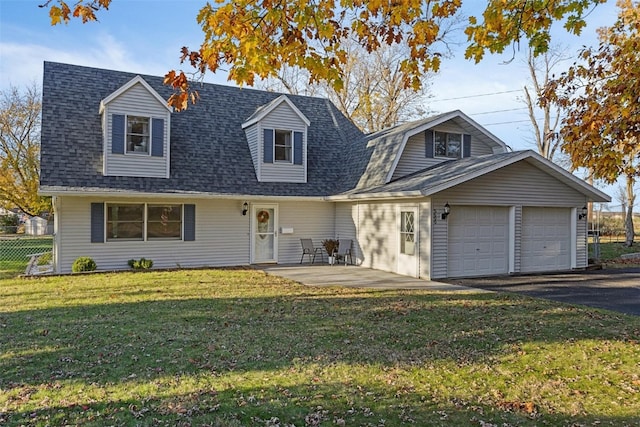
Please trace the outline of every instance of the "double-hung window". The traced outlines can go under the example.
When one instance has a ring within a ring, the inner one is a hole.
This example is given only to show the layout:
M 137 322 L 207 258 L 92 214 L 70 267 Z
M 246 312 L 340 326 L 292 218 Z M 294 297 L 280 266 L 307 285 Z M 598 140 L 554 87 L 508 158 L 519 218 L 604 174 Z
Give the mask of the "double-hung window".
M 163 238 L 168 239 L 180 239 L 182 236 L 182 205 L 147 205 L 147 239 Z
M 143 240 L 166 239 L 182 239 L 183 221 L 183 212 L 182 205 L 140 204 L 107 204 L 106 234 L 107 240 Z
M 107 204 L 107 239 L 143 240 L 144 232 L 144 204 Z
M 435 131 L 434 135 L 435 155 L 439 157 L 457 158 L 461 158 L 462 154 L 462 135 L 457 133 L 451 133 Z
M 292 162 L 292 132 L 284 130 L 275 130 L 274 155 L 275 161 Z
M 127 116 L 126 149 L 127 153 L 132 153 L 149 154 L 150 144 L 150 121 L 149 117 L 133 116 Z

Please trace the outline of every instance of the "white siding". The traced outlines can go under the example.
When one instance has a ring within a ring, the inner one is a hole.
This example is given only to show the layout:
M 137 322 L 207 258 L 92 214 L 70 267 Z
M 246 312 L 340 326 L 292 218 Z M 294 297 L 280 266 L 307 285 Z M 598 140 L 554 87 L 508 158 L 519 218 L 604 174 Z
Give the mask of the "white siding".
M 584 268 L 588 266 L 588 242 L 587 240 L 588 236 L 587 223 L 586 219 L 582 220 L 577 220 L 577 241 L 576 264 L 576 268 Z M 578 208 L 578 212 L 580 212 L 580 208 Z
M 420 277 L 429 281 L 431 274 L 432 245 L 431 242 L 431 231 L 432 225 L 431 216 L 431 203 L 428 199 L 422 201 L 419 205 L 419 240 L 420 244 L 419 251 L 420 249 L 419 271 Z
M 260 142 L 259 129 L 257 124 L 255 124 L 245 129 L 245 133 L 250 151 L 256 174 L 256 176 L 260 176 L 260 153 L 259 146 Z
M 445 158 L 426 158 L 426 149 L 425 132 L 421 132 L 408 138 L 406 144 L 394 171 L 391 179 L 397 179 L 423 169 L 451 159 Z M 471 157 L 494 153 L 491 146 L 472 136 L 471 143 Z M 454 123 L 447 123 L 433 128 L 433 130 L 452 133 L 466 133 L 464 129 L 458 126 Z
M 393 174 L 392 179 L 396 179 L 405 176 L 422 169 L 442 162 L 442 159 L 426 158 L 426 150 L 425 133 L 421 131 L 420 133 L 409 137 Z
M 532 206 L 581 207 L 585 204 L 585 196 L 562 183 L 553 177 L 524 161 L 497 170 L 468 182 L 452 188 L 442 193 L 441 199 L 450 203 L 467 204 L 515 205 Z
M 291 182 L 306 183 L 307 140 L 306 124 L 286 102 L 280 104 L 259 122 L 259 154 L 258 158 L 261 163 L 260 170 L 259 180 L 263 182 Z M 269 163 L 263 163 L 263 149 L 264 149 L 262 129 L 275 129 L 297 131 L 303 133 L 303 142 L 302 165 L 296 165 L 292 163 L 279 162 Z
M 300 238 L 312 238 L 315 247 L 321 247 L 321 241 L 325 239 L 334 237 L 335 221 L 335 204 L 326 202 L 304 202 L 296 201 L 294 202 L 282 202 L 278 203 L 279 229 L 283 227 L 295 229 L 293 234 L 279 234 L 279 238 L 278 263 L 282 264 L 295 263 L 299 263 L 301 258 L 302 250 Z M 323 259 L 327 260 L 326 253 Z M 317 263 L 320 258 L 316 258 Z
M 360 203 L 358 206 L 358 218 L 357 222 L 358 230 L 358 240 L 362 253 L 362 257 L 361 264 L 366 267 L 387 271 L 395 272 L 397 265 L 398 241 L 397 237 L 396 222 L 397 203 L 380 202 L 378 203 L 373 202 L 371 203 Z
M 335 203 L 335 237 L 338 239 L 353 239 L 353 245 L 352 250 L 353 252 L 354 264 L 360 264 L 362 257 L 362 250 L 358 241 L 358 230 L 357 223 L 359 206 L 355 203 L 350 202 L 346 203 Z
M 204 200 L 136 199 L 136 203 L 169 203 L 176 204 L 191 203 L 196 205 L 196 241 L 110 241 L 103 243 L 90 243 L 90 215 L 91 203 L 103 203 L 104 199 L 66 196 L 57 198 L 56 204 L 57 238 L 57 253 L 60 272 L 69 273 L 74 260 L 81 256 L 90 256 L 95 260 L 100 270 L 129 269 L 126 261 L 143 257 L 153 260 L 155 268 L 249 265 L 250 261 L 250 215 L 241 216 L 241 200 Z M 294 263 L 300 261 L 301 249 L 300 238 L 312 238 L 318 247 L 323 239 L 334 236 L 334 204 L 325 202 L 296 202 L 278 203 L 280 227 L 292 227 L 295 234 L 279 234 L 279 263 Z M 109 203 L 131 202 L 131 199 L 114 199 L 105 200 Z
M 140 84 L 136 84 L 124 93 L 113 100 L 106 106 L 103 119 L 105 148 L 104 152 L 105 156 L 103 172 L 106 175 L 140 177 L 151 177 L 166 178 L 169 174 L 169 149 L 170 115 L 167 109 Z M 162 157 L 154 157 L 149 154 L 113 154 L 111 142 L 112 114 L 135 115 L 164 119 L 164 144 Z

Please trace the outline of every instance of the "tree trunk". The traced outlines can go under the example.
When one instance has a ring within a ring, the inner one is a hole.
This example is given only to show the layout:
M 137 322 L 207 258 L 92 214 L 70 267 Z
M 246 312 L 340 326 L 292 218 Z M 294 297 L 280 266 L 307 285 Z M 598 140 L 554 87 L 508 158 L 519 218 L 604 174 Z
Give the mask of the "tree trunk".
M 626 180 L 627 201 L 628 201 L 626 214 L 625 221 L 625 246 L 630 247 L 633 245 L 635 232 L 634 233 L 633 213 L 633 209 L 635 201 L 634 187 L 634 177 L 627 175 Z

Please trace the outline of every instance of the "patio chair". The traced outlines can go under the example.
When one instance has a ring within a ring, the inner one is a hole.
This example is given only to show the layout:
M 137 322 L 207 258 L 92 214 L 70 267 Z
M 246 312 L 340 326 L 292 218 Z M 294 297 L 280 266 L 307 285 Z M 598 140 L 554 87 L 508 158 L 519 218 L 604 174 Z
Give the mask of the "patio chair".
M 311 263 L 314 264 L 316 255 L 320 254 L 322 262 L 324 261 L 322 248 L 316 248 L 314 247 L 312 239 L 300 239 L 302 247 L 303 252 L 302 253 L 300 264 L 302 264 L 305 255 L 308 255 Z
M 349 258 L 349 264 L 353 265 L 352 252 L 351 246 L 352 246 L 352 239 L 340 239 L 338 249 L 336 253 L 335 251 L 336 260 L 339 264 L 339 259 L 344 259 L 345 265 L 347 264 L 347 258 Z

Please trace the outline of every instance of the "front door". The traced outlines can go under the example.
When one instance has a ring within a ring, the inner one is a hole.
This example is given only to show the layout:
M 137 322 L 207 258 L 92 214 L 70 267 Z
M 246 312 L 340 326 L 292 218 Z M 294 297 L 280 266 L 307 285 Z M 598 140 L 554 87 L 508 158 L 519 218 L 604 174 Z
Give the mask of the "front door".
M 418 207 L 400 207 L 398 210 L 398 226 L 399 234 L 398 257 L 398 262 L 397 273 L 414 277 L 419 277 L 418 270 L 419 243 L 418 234 Z
M 277 232 L 277 205 L 253 205 L 252 208 L 252 263 L 273 263 L 277 262 L 278 233 Z

